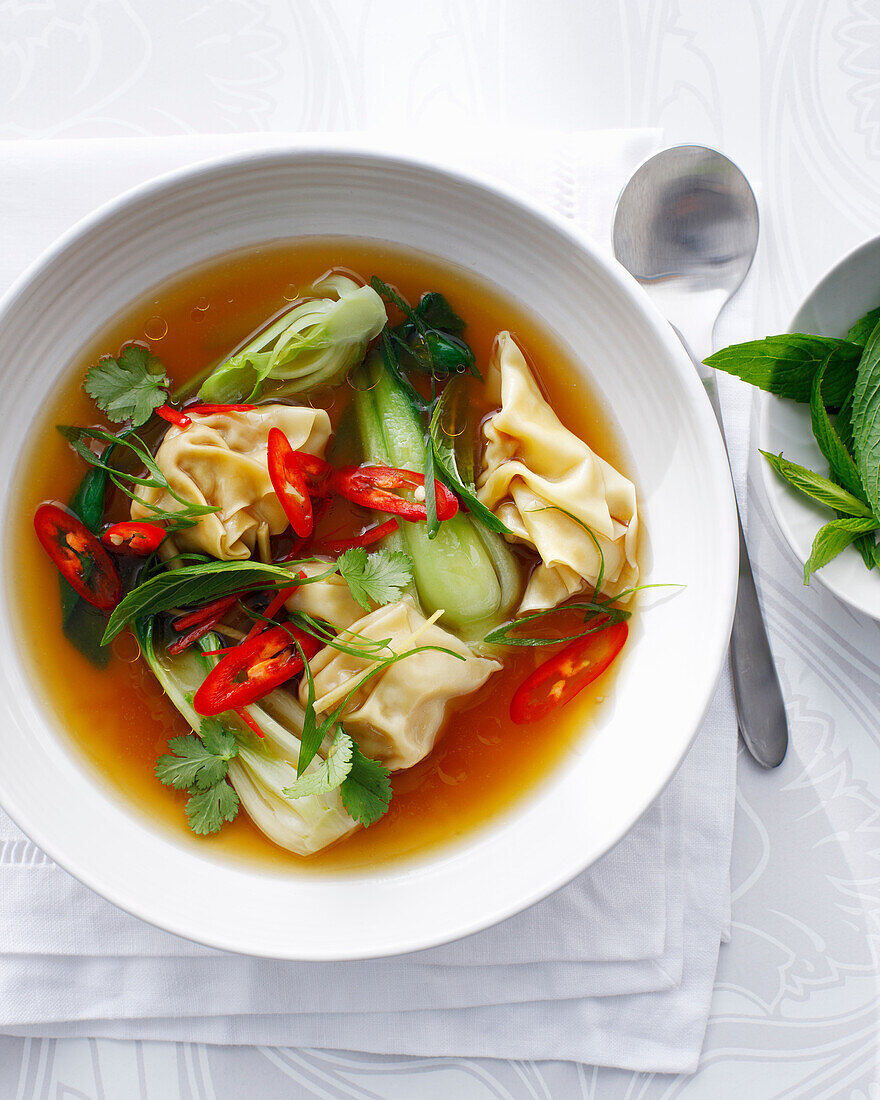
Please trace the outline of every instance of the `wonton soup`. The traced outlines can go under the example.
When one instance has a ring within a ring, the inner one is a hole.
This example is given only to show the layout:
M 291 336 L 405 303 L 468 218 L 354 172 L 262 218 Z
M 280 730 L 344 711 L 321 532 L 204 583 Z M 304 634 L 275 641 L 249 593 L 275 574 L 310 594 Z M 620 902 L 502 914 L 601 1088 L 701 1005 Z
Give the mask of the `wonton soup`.
M 638 506 L 609 425 L 562 350 L 524 311 L 458 268 L 380 243 L 328 239 L 274 244 L 223 258 L 162 287 L 125 311 L 74 362 L 26 459 L 16 544 L 22 630 L 45 698 L 75 742 L 126 802 L 211 854 L 319 869 L 362 868 L 455 840 L 510 805 L 562 762 L 612 684 L 638 583 Z

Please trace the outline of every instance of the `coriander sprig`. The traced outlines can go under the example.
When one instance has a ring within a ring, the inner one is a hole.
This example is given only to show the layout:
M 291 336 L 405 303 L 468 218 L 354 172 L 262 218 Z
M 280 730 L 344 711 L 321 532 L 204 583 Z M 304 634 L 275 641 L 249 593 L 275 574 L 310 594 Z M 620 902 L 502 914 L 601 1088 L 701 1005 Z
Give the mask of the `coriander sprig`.
M 189 794 L 185 811 L 190 826 L 195 833 L 203 835 L 218 831 L 224 822 L 233 820 L 239 809 L 239 797 L 227 780 L 229 762 L 239 753 L 234 733 L 215 718 L 206 718 L 201 723 L 198 737 L 192 734 L 172 738 L 168 745 L 172 752 L 158 758 L 155 768 L 155 775 L 161 782 L 178 790 L 187 790 Z

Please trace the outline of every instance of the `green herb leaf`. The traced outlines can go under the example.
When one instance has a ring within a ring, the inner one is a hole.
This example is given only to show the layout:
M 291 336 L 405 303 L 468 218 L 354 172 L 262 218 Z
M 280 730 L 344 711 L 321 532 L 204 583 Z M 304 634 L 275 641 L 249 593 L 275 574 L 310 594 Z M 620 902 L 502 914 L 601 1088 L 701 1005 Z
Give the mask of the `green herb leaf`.
M 484 643 L 520 647 L 555 645 L 573 641 L 588 634 L 599 632 L 614 624 L 630 618 L 632 614 L 624 609 L 610 607 L 607 602 L 583 601 L 552 608 L 530 614 L 502 625 L 485 636 Z M 587 612 L 584 616 L 585 629 L 571 635 L 558 637 L 523 636 L 515 634 L 515 630 L 520 629 L 532 622 L 556 614 L 581 610 Z
M 385 330 L 399 360 L 399 368 L 431 375 L 435 379 L 466 371 L 480 377 L 473 351 L 460 336 L 466 326 L 441 294 L 434 292 L 424 295 L 415 310 L 394 290 L 377 277 L 373 277 L 371 284 L 374 290 L 393 304 L 404 314 L 405 320 L 402 324 Z
M 352 740 L 339 725 L 326 757 L 315 770 L 308 774 L 300 775 L 291 787 L 282 789 L 286 797 L 294 799 L 310 795 L 327 793 L 339 787 L 349 773 L 352 767 L 353 745 Z
M 234 593 L 242 589 L 257 585 L 265 589 L 291 586 L 300 583 L 286 568 L 252 561 L 216 562 L 188 566 L 157 574 L 129 592 L 111 614 L 103 640 L 105 646 L 130 622 L 142 616 L 152 616 L 175 607 L 197 606 Z
M 225 780 L 208 788 L 192 792 L 186 804 L 185 812 L 191 829 L 198 835 L 206 835 L 219 831 L 224 822 L 231 822 L 237 815 L 239 808 L 239 796 L 232 786 Z
M 169 743 L 172 753 L 159 757 L 155 767 L 155 773 L 160 782 L 178 789 L 196 788 L 200 790 L 213 786 L 225 778 L 228 770 L 228 761 L 237 755 L 238 750 L 234 735 L 216 719 L 205 719 L 200 728 L 201 739 L 192 734 L 173 738 Z
M 776 395 L 805 403 L 809 402 L 814 374 L 822 364 L 828 361 L 822 392 L 825 405 L 834 409 L 841 406 L 855 384 L 856 372 L 862 348 L 847 341 L 806 334 L 787 334 L 731 346 L 708 357 L 704 363 L 714 368 L 739 377 L 751 384 Z
M 322 742 L 324 734 L 323 726 L 318 728 L 315 706 L 315 690 L 314 681 L 309 662 L 298 640 L 294 639 L 300 657 L 303 661 L 304 669 L 307 680 L 307 700 L 304 710 L 303 728 L 300 737 L 300 749 L 297 765 L 297 776 L 301 778 L 305 770 L 314 758 Z
M 403 589 L 412 581 L 412 560 L 405 552 L 391 551 L 383 548 L 368 554 L 364 546 L 346 550 L 337 560 L 337 567 L 357 603 L 367 611 L 371 610 L 370 602 L 381 605 L 400 599 Z
M 875 327 L 865 347 L 858 369 L 858 375 L 853 398 L 852 421 L 855 457 L 861 482 L 868 501 L 875 513 L 880 513 L 880 322 Z
M 873 518 L 856 518 L 849 517 L 832 521 L 819 529 L 814 539 L 810 556 L 804 566 L 804 585 L 808 584 L 812 573 L 824 566 L 858 538 L 878 528 L 878 522 Z
M 862 346 L 866 345 L 874 329 L 880 321 L 880 307 L 870 311 L 861 318 L 850 328 L 845 337 L 846 341 Z
M 860 500 L 866 500 L 856 465 L 846 446 L 831 422 L 821 396 L 823 379 L 827 366 L 827 360 L 815 373 L 811 392 L 810 407 L 813 432 L 820 450 L 828 462 L 833 479 L 845 488 Z
M 165 521 L 168 530 L 183 526 L 190 526 L 197 522 L 202 516 L 218 512 L 220 507 L 195 504 L 180 495 L 171 487 L 150 451 L 139 437 L 129 430 L 116 435 L 97 428 L 82 428 L 65 425 L 56 425 L 57 429 L 79 456 L 92 467 L 105 471 L 114 485 L 132 499 L 137 499 L 153 513 L 153 518 Z M 162 489 L 166 491 L 184 507 L 174 512 L 166 511 L 141 499 L 129 487 L 126 482 L 136 485 Z M 108 462 L 116 446 L 121 446 L 134 454 L 140 464 L 146 467 L 148 477 L 142 477 L 122 471 Z M 88 446 L 87 440 L 103 442 L 109 445 L 99 457 Z
M 424 480 L 426 516 L 426 532 L 429 540 L 435 539 L 440 530 L 440 522 L 437 514 L 436 495 L 435 473 L 433 447 L 429 444 L 425 449 L 425 457 Z
M 352 818 L 367 828 L 386 813 L 392 796 L 389 772 L 381 763 L 365 756 L 356 743 L 352 741 L 352 756 L 350 769 L 341 785 L 341 794 L 343 805 Z
M 100 644 L 107 623 L 107 615 L 86 601 L 82 600 L 68 582 L 59 573 L 59 589 L 62 625 L 62 630 L 68 641 L 98 668 L 105 668 L 109 662 L 111 652 Z M 91 467 L 86 473 L 69 502 L 69 507 L 93 533 L 98 533 L 103 516 L 107 476 L 105 472 Z
M 432 413 L 429 429 L 432 448 L 439 478 L 464 502 L 471 516 L 489 530 L 499 534 L 511 534 L 510 529 L 477 499 L 473 486 L 465 484 L 458 467 L 456 455 L 452 440 L 443 427 L 443 417 L 455 395 L 449 384 L 441 394 Z
M 833 509 L 851 516 L 867 518 L 872 516 L 871 510 L 867 505 L 845 489 L 819 474 L 772 453 L 761 451 L 761 453 L 779 475 L 791 485 L 806 495 Z
M 228 761 L 238 755 L 238 748 L 234 732 L 229 729 L 217 718 L 206 718 L 201 721 L 199 733 L 204 746 L 211 754 L 221 760 Z
M 89 370 L 83 387 L 109 419 L 115 422 L 131 421 L 135 428 L 146 422 L 154 411 L 167 400 L 168 379 L 162 364 L 145 348 L 132 344 L 125 347 L 118 358 L 105 357 Z

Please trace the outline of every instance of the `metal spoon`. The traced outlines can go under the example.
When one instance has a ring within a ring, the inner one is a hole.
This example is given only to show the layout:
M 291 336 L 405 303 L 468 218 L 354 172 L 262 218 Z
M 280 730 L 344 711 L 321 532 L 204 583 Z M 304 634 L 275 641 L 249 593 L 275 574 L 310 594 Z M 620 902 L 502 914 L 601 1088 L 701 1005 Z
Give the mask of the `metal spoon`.
M 711 352 L 714 327 L 721 309 L 741 285 L 751 265 L 757 247 L 759 218 L 754 195 L 742 172 L 724 155 L 705 147 L 688 145 L 668 148 L 643 164 L 628 182 L 617 203 L 613 228 L 613 253 L 647 291 L 676 330 L 702 378 L 724 435 L 714 375 L 701 361 Z M 732 663 L 739 727 L 745 744 L 759 764 L 769 768 L 778 766 L 785 756 L 788 740 L 786 714 L 740 522 L 739 585 L 731 643 Z

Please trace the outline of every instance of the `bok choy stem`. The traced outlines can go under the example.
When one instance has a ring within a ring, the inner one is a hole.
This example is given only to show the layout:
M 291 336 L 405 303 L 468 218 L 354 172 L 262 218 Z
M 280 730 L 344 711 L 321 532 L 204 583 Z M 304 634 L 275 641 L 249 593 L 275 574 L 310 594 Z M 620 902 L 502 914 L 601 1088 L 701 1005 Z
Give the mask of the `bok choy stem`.
M 468 636 L 480 635 L 509 616 L 519 596 L 521 583 L 516 560 L 503 538 L 475 524 L 470 516 L 461 511 L 454 517 L 441 523 L 436 538 L 430 540 L 425 522 L 405 522 L 395 536 L 412 559 L 414 579 L 423 607 L 429 613 L 443 608 L 445 622 Z M 425 469 L 429 435 L 421 414 L 403 383 L 372 354 L 360 372 L 354 400 L 365 460 L 420 472 Z

